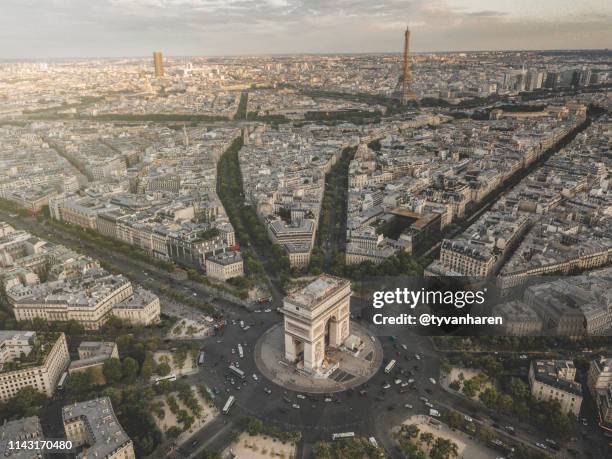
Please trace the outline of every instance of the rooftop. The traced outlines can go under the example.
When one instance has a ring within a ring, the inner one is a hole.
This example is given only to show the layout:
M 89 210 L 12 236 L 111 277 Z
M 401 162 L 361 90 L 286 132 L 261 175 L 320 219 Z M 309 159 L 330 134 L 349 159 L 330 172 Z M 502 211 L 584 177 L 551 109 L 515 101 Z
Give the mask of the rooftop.
M 299 304 L 310 309 L 312 309 L 318 304 L 334 293 L 343 288 L 348 286 L 350 289 L 350 281 L 337 277 L 323 274 L 318 277 L 318 278 L 306 286 L 290 294 L 286 298 L 287 300 L 293 303 Z
M 65 425 L 71 422 L 80 421 L 86 424 L 89 435 L 87 457 L 93 457 L 104 458 L 109 456 L 118 449 L 131 442 L 131 440 L 124 431 L 122 427 L 115 416 L 111 402 L 107 396 L 102 398 L 90 400 L 65 406 L 62 410 L 62 418 Z

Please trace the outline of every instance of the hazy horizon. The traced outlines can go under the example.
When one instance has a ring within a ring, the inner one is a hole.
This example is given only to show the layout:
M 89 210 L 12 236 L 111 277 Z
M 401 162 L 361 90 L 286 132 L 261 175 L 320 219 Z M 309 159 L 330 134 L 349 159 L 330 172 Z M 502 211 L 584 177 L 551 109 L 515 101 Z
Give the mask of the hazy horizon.
M 412 31 L 411 49 L 415 52 L 581 50 L 609 48 L 612 41 L 612 4 L 604 0 L 573 1 L 557 0 L 499 2 L 483 0 L 379 0 L 215 0 L 99 0 L 92 2 L 77 0 L 3 0 L 0 9 L 0 60 L 104 58 L 139 58 L 149 56 L 153 50 L 160 50 L 167 56 L 220 57 L 311 54 L 368 54 L 401 52 L 402 32 L 408 24 Z

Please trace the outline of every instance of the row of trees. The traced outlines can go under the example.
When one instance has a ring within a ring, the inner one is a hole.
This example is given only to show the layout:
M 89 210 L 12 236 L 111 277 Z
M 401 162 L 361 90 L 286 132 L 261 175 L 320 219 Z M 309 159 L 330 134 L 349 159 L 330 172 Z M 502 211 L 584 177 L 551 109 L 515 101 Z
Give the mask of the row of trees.
M 427 458 L 426 451 L 431 459 L 450 459 L 458 456 L 458 445 L 454 442 L 448 439 L 441 437 L 435 437 L 431 432 L 421 432 L 418 426 L 414 424 L 402 424 L 400 430 L 393 435 L 400 445 L 400 449 L 407 459 L 423 459 Z
M 265 435 L 279 439 L 282 443 L 291 442 L 299 442 L 301 439 L 301 432 L 297 431 L 284 431 L 268 424 L 264 424 L 261 420 L 250 417 L 243 417 L 238 420 L 237 425 L 240 430 L 247 432 L 250 436 L 261 435 Z
M 321 441 L 316 443 L 314 447 L 314 457 L 317 459 L 342 459 L 346 458 L 377 459 L 386 456 L 383 448 L 374 446 L 366 438 L 360 437 L 345 439 L 333 442 L 329 442 Z
M 247 249 L 252 246 L 257 249 L 257 253 L 264 257 L 265 266 L 273 278 L 278 278 L 282 284 L 288 281 L 290 277 L 290 270 L 288 257 L 282 248 L 271 243 L 266 230 L 253 208 L 245 203 L 241 173 L 239 165 L 238 153 L 243 145 L 242 137 L 238 137 L 229 147 L 219 160 L 217 168 L 217 181 L 218 193 L 235 231 L 237 240 L 243 248 L 249 258 L 246 264 L 247 270 L 251 268 L 259 271 L 263 266 L 259 265 L 254 260 L 256 256 Z M 252 272 L 248 274 L 258 274 Z
M 342 152 L 341 157 L 325 176 L 325 189 L 321 209 L 315 247 L 312 252 L 309 268 L 309 273 L 317 275 L 325 269 L 334 272 L 341 270 L 344 263 L 344 256 L 342 252 L 346 235 L 346 223 L 348 180 L 348 169 L 356 151 L 356 147 L 347 147 Z M 326 253 L 323 248 L 327 241 L 332 241 L 331 253 Z
M 548 401 L 538 400 L 532 396 L 528 386 L 518 378 L 512 378 L 501 391 L 493 387 L 486 388 L 480 395 L 481 401 L 489 408 L 501 413 L 517 417 L 521 422 L 528 422 L 542 431 L 558 438 L 568 435 L 572 429 L 573 421 L 572 416 L 563 412 L 558 401 Z

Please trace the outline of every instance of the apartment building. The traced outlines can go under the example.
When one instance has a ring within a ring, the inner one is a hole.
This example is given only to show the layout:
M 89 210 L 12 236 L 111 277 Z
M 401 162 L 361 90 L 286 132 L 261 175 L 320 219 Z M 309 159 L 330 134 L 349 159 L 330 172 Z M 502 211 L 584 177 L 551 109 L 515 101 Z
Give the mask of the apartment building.
M 110 400 L 107 396 L 99 399 L 90 400 L 65 406 L 62 410 L 62 417 L 66 436 L 68 440 L 73 442 L 74 447 L 82 448 L 81 455 L 88 458 L 123 459 L 135 459 L 135 455 L 132 441 L 125 432 L 116 417 Z
M 0 401 L 5 401 L 15 396 L 20 389 L 30 386 L 49 397 L 53 396 L 61 375 L 69 365 L 70 360 L 65 335 L 61 333 L 46 333 L 30 331 L 15 331 L 5 330 L 0 332 Z
M 575 381 L 576 369 L 572 361 L 568 360 L 553 360 L 547 361 L 541 360 L 531 361 L 529 376 L 529 380 L 532 394 L 536 399 L 548 401 L 554 400 L 558 401 L 563 412 L 572 414 L 577 417 L 579 414 L 583 398 L 581 385 Z

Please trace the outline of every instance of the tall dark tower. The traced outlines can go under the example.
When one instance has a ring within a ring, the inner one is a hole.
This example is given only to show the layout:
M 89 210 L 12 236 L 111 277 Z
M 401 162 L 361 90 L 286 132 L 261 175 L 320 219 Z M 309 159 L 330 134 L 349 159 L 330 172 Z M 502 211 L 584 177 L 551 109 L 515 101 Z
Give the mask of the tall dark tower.
M 409 101 L 417 100 L 416 94 L 412 90 L 412 78 L 410 60 L 410 51 L 409 47 L 410 37 L 410 31 L 407 26 L 404 36 L 404 44 L 403 63 L 401 79 L 401 96 L 400 98 L 401 104 L 407 104 Z
M 164 77 L 163 58 L 161 51 L 157 51 L 153 53 L 154 66 L 155 72 L 155 77 Z

